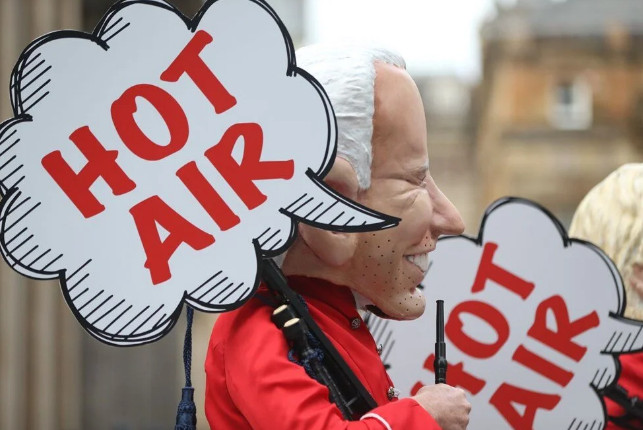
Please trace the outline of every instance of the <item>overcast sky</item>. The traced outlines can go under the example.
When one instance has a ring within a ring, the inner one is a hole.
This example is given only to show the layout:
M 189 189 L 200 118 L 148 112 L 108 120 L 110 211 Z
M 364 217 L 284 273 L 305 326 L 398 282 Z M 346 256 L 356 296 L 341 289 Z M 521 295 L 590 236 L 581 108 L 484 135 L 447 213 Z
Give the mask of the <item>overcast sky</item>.
M 306 11 L 306 29 L 305 44 L 323 41 L 339 41 L 374 42 L 395 49 L 405 57 L 409 70 L 413 73 L 441 73 L 456 74 L 470 80 L 477 79 L 480 72 L 478 30 L 480 22 L 494 12 L 494 0 L 308 0 Z

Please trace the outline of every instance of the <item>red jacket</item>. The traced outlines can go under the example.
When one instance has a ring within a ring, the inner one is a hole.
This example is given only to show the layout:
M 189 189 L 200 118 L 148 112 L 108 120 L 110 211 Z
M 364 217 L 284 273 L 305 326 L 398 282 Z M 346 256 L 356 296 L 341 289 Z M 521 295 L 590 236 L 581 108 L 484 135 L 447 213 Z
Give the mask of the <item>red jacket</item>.
M 626 389 L 630 398 L 637 397 L 643 400 L 643 352 L 629 354 L 623 354 L 618 357 L 621 364 L 621 373 L 617 383 Z M 606 407 L 608 416 L 615 417 L 622 417 L 625 413 L 623 408 L 609 399 L 605 398 Z M 639 420 L 631 420 L 629 428 L 639 428 L 643 429 L 643 423 Z M 605 429 L 620 429 L 624 428 L 609 420 Z
M 328 400 L 328 389 L 307 375 L 302 367 L 289 361 L 287 356 L 289 348 L 282 333 L 270 320 L 272 309 L 256 298 L 251 300 L 238 310 L 221 315 L 216 322 L 211 338 L 205 365 L 207 375 L 205 412 L 211 428 L 218 430 L 270 429 L 383 430 L 412 429 L 433 430 L 440 428 L 433 418 L 413 399 L 389 400 L 386 392 L 392 384 L 379 357 L 373 338 L 356 310 L 353 295 L 347 287 L 337 286 L 323 280 L 301 277 L 291 277 L 288 284 L 305 298 L 311 315 L 379 405 L 357 422 L 345 421 L 337 407 Z

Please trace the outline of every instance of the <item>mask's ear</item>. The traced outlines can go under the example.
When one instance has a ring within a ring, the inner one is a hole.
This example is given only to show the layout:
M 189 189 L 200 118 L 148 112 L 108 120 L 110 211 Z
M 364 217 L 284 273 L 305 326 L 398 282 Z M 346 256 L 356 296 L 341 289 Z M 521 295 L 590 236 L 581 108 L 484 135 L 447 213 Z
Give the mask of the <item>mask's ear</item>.
M 324 230 L 301 223 L 299 225 L 299 231 L 301 238 L 315 255 L 324 263 L 329 266 L 336 267 L 341 266 L 351 259 L 356 249 L 358 241 L 357 234 Z M 335 162 L 331 170 L 324 179 L 324 182 L 341 194 L 353 200 L 357 199 L 358 191 L 358 185 L 356 173 L 348 161 L 340 157 L 336 157 Z

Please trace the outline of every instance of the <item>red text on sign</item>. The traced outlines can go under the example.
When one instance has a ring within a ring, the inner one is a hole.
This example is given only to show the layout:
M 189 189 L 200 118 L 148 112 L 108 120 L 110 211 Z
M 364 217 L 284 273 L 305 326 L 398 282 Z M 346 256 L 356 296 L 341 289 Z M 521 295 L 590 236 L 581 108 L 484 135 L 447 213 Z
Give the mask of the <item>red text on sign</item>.
M 460 350 L 467 351 L 470 356 L 477 358 L 488 358 L 494 356 L 502 347 L 509 337 L 509 324 L 501 312 L 492 306 L 483 302 L 477 301 L 465 301 L 457 305 L 451 312 L 445 328 L 445 332 L 449 338 Z M 463 330 L 462 314 L 469 314 L 474 316 L 486 323 L 495 330 L 498 339 L 493 343 L 488 343 L 480 342 L 467 335 Z
M 492 305 L 478 300 L 468 300 L 455 306 L 450 313 L 445 328 L 445 332 L 450 341 L 464 353 L 475 359 L 490 359 L 498 353 L 509 337 L 509 323 L 501 312 Z M 527 333 L 528 337 L 578 362 L 588 350 L 573 339 L 599 325 L 598 315 L 595 311 L 571 321 L 566 304 L 561 296 L 555 295 L 542 301 L 537 307 L 533 322 Z M 492 396 L 490 402 L 514 429 L 532 428 L 536 414 L 539 409 L 552 410 L 558 403 L 561 397 L 554 393 L 545 393 L 534 391 L 507 383 L 502 383 Z M 485 289 L 489 280 L 525 300 L 529 297 L 536 286 L 493 262 L 493 257 L 499 246 L 494 243 L 486 243 L 483 248 L 481 259 L 471 290 L 475 294 Z M 562 387 L 567 386 L 574 376 L 572 372 L 538 354 L 522 344 L 513 351 L 512 360 Z M 463 362 L 449 367 L 448 382 L 452 385 L 459 386 L 475 395 L 485 387 L 486 381 L 464 370 Z M 496 332 L 496 341 L 491 343 L 482 342 L 465 333 L 462 317 L 467 314 L 486 324 Z M 433 372 L 433 353 L 424 362 L 424 368 Z M 555 330 L 547 326 L 547 315 L 550 311 L 553 316 L 556 324 Z M 423 383 L 419 382 L 413 387 L 414 392 L 420 389 Z M 515 408 L 516 404 L 524 405 L 521 413 Z
M 182 149 L 187 142 L 189 134 L 188 120 L 183 110 L 177 101 L 168 93 L 157 86 L 146 84 L 139 84 L 128 89 L 112 104 L 111 115 L 115 128 L 126 147 L 137 156 L 145 160 L 152 161 L 160 160 Z M 170 133 L 170 140 L 168 144 L 161 145 L 149 139 L 139 127 L 134 117 L 137 110 L 136 97 L 146 99 L 162 117 Z
M 102 212 L 105 208 L 91 192 L 89 188 L 98 178 L 102 178 L 110 187 L 114 195 L 122 195 L 134 189 L 136 185 L 119 166 L 116 161 L 119 152 L 112 150 L 106 150 L 86 125 L 78 129 L 71 134 L 70 139 L 83 154 L 87 160 L 87 164 L 76 174 L 62 156 L 61 151 L 54 151 L 44 156 L 41 162 L 45 169 L 68 197 L 75 205 L 85 218 L 89 218 Z
M 111 104 L 112 122 L 123 144 L 137 157 L 152 162 L 164 159 L 184 148 L 189 139 L 189 125 L 187 116 L 179 103 L 170 93 L 152 84 L 138 84 L 129 88 Z M 236 123 L 227 129 L 218 143 L 207 150 L 203 155 L 220 174 L 248 209 L 255 209 L 267 200 L 255 184 L 255 180 L 290 179 L 294 173 L 294 160 L 267 161 L 261 159 L 263 144 L 263 131 L 258 123 Z M 101 177 L 110 187 L 114 195 L 122 195 L 135 189 L 136 185 L 117 163 L 118 150 L 106 150 L 86 125 L 71 133 L 70 139 L 88 160 L 85 166 L 76 174 L 58 151 L 54 151 L 43 157 L 41 164 L 86 219 L 102 213 L 105 209 L 89 188 Z M 146 256 L 145 266 L 149 271 L 154 285 L 172 278 L 169 263 L 172 256 L 183 243 L 198 251 L 214 243 L 216 238 L 189 221 L 157 195 L 153 195 L 134 205 L 130 210 Z M 237 101 L 227 90 L 201 57 L 204 49 L 214 39 L 202 29 L 196 33 L 160 77 L 162 81 L 175 82 L 185 75 L 211 104 L 216 114 L 223 113 L 236 105 Z M 176 171 L 176 175 L 204 210 L 223 232 L 240 223 L 240 218 L 199 170 L 195 161 L 190 161 Z M 146 100 L 159 114 L 169 131 L 170 141 L 162 144 L 151 139 L 141 130 L 134 116 L 139 98 Z M 239 141 L 243 142 L 242 162 L 237 162 L 232 154 Z M 159 225 L 169 233 L 163 241 L 157 229 Z

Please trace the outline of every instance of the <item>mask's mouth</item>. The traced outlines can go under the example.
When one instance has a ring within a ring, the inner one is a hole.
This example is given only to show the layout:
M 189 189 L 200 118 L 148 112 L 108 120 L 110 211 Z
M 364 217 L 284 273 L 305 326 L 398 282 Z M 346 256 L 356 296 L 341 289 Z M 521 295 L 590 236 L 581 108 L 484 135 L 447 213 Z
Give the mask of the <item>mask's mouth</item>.
M 429 257 L 428 252 L 419 254 L 411 255 L 405 255 L 404 257 L 407 261 L 411 263 L 421 270 L 424 273 L 426 273 L 429 267 Z

